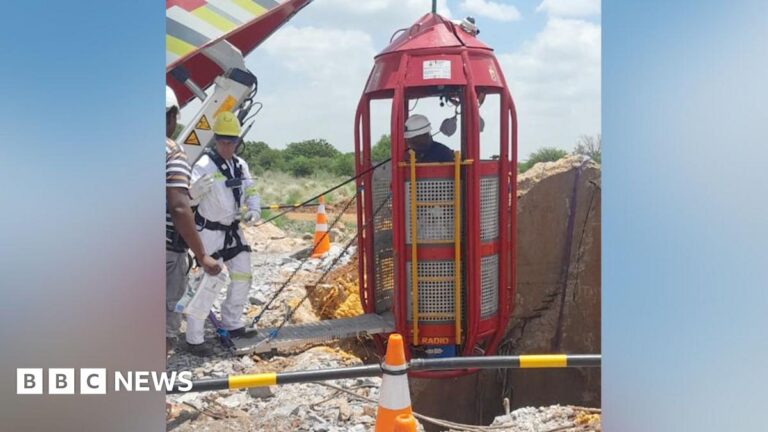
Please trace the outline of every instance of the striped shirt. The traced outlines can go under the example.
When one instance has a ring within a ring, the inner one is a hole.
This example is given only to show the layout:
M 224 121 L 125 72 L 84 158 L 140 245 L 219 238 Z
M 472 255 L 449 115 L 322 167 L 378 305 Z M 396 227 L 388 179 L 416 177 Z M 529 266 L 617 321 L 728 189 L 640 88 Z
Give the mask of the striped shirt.
M 182 147 L 169 138 L 166 138 L 166 188 L 178 188 L 189 189 L 190 185 L 191 170 L 185 153 Z M 171 243 L 176 233 L 166 202 L 166 244 Z

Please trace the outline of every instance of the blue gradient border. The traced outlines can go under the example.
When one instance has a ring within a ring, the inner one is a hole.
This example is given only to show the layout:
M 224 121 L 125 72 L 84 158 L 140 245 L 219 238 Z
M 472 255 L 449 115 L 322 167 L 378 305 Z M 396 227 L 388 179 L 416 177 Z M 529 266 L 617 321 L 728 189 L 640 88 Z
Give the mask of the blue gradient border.
M 60 1 L 4 1 L 0 31 L 0 144 L 2 151 L 0 158 L 0 328 L 0 430 L 7 431 L 156 431 L 165 429 L 162 393 L 110 393 L 104 396 L 16 396 L 16 368 L 107 368 L 111 376 L 113 370 L 164 370 L 164 190 L 163 186 L 164 3 L 144 0 L 117 2 Z
M 768 430 L 761 413 L 768 402 L 765 360 L 768 356 L 768 177 L 765 153 L 768 134 L 768 2 L 660 1 L 633 2 L 603 1 L 603 183 L 604 187 L 603 252 L 603 425 L 605 431 L 725 431 Z

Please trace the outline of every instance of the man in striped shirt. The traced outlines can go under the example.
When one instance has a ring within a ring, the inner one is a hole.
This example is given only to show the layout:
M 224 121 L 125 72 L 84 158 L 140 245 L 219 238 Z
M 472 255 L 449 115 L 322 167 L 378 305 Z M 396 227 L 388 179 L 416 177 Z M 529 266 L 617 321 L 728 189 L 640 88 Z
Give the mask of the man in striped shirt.
M 195 226 L 194 215 L 190 205 L 190 183 L 191 171 L 185 153 L 181 147 L 170 138 L 175 130 L 180 109 L 176 96 L 171 88 L 166 86 L 166 352 L 168 352 L 179 330 L 182 316 L 174 311 L 176 304 L 184 294 L 188 269 L 187 256 L 187 249 L 191 249 L 199 263 L 207 273 L 214 275 L 222 271 L 220 264 L 206 253 Z

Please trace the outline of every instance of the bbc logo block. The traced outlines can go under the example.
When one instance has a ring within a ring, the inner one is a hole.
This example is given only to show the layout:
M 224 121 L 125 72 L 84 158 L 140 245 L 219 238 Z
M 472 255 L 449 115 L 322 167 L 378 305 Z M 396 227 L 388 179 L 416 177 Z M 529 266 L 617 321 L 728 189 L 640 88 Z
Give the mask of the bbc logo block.
M 45 377 L 44 368 L 17 368 L 17 395 L 43 395 L 47 385 L 47 394 L 54 395 L 75 395 L 77 384 L 75 368 L 49 368 L 47 372 L 47 382 L 43 381 Z M 79 373 L 79 394 L 86 394 L 105 395 L 107 391 L 107 371 L 103 368 L 80 368 Z
M 106 368 L 51 368 L 47 369 L 39 368 L 17 368 L 17 395 L 72 395 L 76 394 L 89 395 L 106 395 L 109 387 L 109 380 Z M 191 371 L 172 372 L 160 371 L 114 371 L 113 381 L 113 391 L 151 391 L 166 392 L 172 389 L 183 392 L 190 391 L 193 386 Z
M 63 394 L 71 395 L 75 393 L 75 370 L 71 368 L 50 368 L 48 371 L 48 394 L 57 395 L 65 395 Z
M 32 394 L 39 395 L 43 394 L 43 369 L 39 368 L 17 368 L 17 394 L 21 395 L 26 394 Z
M 80 368 L 80 394 L 92 394 L 105 395 L 107 391 L 107 373 L 105 368 Z

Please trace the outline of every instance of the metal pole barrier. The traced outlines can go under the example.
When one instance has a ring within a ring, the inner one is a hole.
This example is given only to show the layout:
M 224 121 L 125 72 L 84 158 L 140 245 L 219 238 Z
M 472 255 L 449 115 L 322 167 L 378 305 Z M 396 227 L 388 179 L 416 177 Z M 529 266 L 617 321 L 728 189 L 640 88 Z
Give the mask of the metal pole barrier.
M 340 379 L 381 376 L 381 365 L 367 365 L 353 367 L 277 373 L 271 372 L 243 375 L 233 375 L 222 378 L 206 379 L 192 382 L 192 389 L 185 391 L 180 391 L 177 385 L 168 394 L 192 392 L 263 387 L 274 385 L 279 385 Z
M 520 356 L 498 356 L 476 357 L 464 357 L 429 359 L 412 359 L 409 364 L 409 370 L 449 370 L 468 369 L 537 368 L 560 368 L 583 367 L 600 367 L 601 355 L 522 355 Z
M 166 393 L 171 394 L 179 393 L 238 389 L 341 379 L 379 376 L 382 372 L 381 364 L 350 367 L 277 373 L 272 372 L 244 375 L 234 375 L 222 378 L 206 379 L 192 382 L 192 388 L 185 391 L 179 390 L 178 385 Z M 408 370 L 443 370 L 466 369 L 535 368 L 563 368 L 586 367 L 601 367 L 601 354 L 591 355 L 530 355 L 508 356 L 468 357 L 430 359 L 412 359 L 408 365 Z

